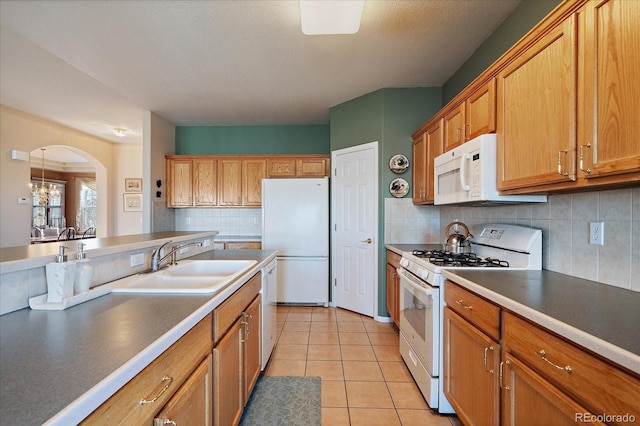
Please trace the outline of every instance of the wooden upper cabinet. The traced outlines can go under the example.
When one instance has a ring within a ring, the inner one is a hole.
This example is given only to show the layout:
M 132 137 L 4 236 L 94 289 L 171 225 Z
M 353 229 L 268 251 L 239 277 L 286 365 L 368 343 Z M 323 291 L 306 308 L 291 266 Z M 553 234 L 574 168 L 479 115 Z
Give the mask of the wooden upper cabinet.
M 444 150 L 447 151 L 460 145 L 465 142 L 465 103 L 461 101 L 461 103 L 444 115 L 444 141 L 445 145 Z
M 291 178 L 296 177 L 296 158 L 269 158 L 267 161 L 267 170 L 269 178 L 280 178 L 284 177 L 287 178 Z
M 296 177 L 324 177 L 329 176 L 329 158 L 302 158 L 296 160 Z
M 413 156 L 413 204 L 433 204 L 434 200 L 434 159 L 438 156 L 443 153 L 444 140 L 444 125 L 445 119 L 441 118 L 430 125 L 421 133 L 414 135 Z
M 247 159 L 242 161 L 242 206 L 261 206 L 261 201 L 262 179 L 266 178 L 267 159 Z
M 193 163 L 191 159 L 186 160 L 167 160 L 167 179 L 170 183 L 168 184 L 167 203 L 168 207 L 187 207 L 193 205 Z
M 579 80 L 580 87 L 578 108 L 580 112 L 578 130 L 579 139 L 578 156 L 579 175 L 587 180 L 586 185 L 605 178 L 626 180 L 630 178 L 629 174 L 635 174 L 635 180 L 640 180 L 640 79 L 637 74 L 640 67 L 640 1 L 593 0 L 588 3 L 580 14 L 580 58 L 579 73 L 583 76 Z
M 218 166 L 219 194 L 219 206 L 242 206 L 242 160 L 238 159 L 220 159 Z
M 414 137 L 413 144 L 413 204 L 426 204 L 427 184 L 427 142 L 426 131 Z
M 198 159 L 194 161 L 195 174 L 194 179 L 194 196 L 195 206 L 217 206 L 217 160 L 207 159 Z
M 576 16 L 571 14 L 567 19 L 543 36 L 499 72 L 497 85 L 498 183 L 499 190 L 511 190 L 515 192 L 535 192 L 535 187 L 547 184 L 576 180 L 575 164 L 576 146 L 576 67 L 577 63 Z
M 490 81 L 483 85 L 470 95 L 465 101 L 465 140 L 470 140 L 480 135 L 490 133 L 495 133 L 496 129 L 496 81 L 493 77 Z

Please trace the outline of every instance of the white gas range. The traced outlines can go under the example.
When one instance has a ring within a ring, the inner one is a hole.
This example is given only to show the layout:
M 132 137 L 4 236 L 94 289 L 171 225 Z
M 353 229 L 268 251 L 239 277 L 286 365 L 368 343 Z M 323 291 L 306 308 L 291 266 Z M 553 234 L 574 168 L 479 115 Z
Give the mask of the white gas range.
M 537 229 L 505 224 L 483 224 L 472 227 L 471 232 L 475 237 L 470 238 L 470 253 L 459 254 L 435 250 L 430 251 L 418 250 L 403 253 L 398 271 L 401 283 L 400 296 L 400 351 L 403 358 L 430 407 L 442 413 L 453 413 L 454 411 L 444 395 L 442 382 L 439 378 L 442 367 L 442 349 L 444 297 L 444 278 L 441 273 L 443 269 L 473 269 L 540 270 L 542 265 L 542 232 Z

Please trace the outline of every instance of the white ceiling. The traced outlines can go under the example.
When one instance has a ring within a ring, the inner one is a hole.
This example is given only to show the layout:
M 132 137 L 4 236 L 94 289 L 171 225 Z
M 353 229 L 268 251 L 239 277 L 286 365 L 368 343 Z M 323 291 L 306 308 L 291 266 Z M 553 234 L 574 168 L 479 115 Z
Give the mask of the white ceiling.
M 115 142 L 142 142 L 142 119 L 144 111 L 151 111 L 178 125 L 328 124 L 330 107 L 381 88 L 441 86 L 463 63 L 517 5 L 520 0 L 444 0 L 400 1 L 366 0 L 359 33 L 352 35 L 326 36 L 306 36 L 300 31 L 299 6 L 297 1 L 26 1 L 1 0 L 0 8 L 0 103 L 46 118 Z M 111 133 L 110 126 L 133 129 L 129 135 L 119 139 Z

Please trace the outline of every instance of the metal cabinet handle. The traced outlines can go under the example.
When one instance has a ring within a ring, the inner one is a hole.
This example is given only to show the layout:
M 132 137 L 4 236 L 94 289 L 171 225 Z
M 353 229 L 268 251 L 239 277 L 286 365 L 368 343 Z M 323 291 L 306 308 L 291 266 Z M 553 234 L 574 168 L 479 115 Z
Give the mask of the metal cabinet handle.
M 592 173 L 590 168 L 585 169 L 584 166 L 584 161 L 583 148 L 585 147 L 590 148 L 592 147 L 591 143 L 587 143 L 586 145 L 582 145 L 580 146 L 579 157 L 579 166 L 580 170 L 585 172 L 588 174 Z
M 161 425 L 168 425 L 177 426 L 177 424 L 175 421 L 168 419 L 155 419 L 154 422 L 154 426 Z
M 456 303 L 461 306 L 465 309 L 472 310 L 472 305 L 466 305 L 464 304 L 462 299 L 458 300 L 457 299 Z
M 162 387 L 158 392 L 154 398 L 150 399 L 148 399 L 144 397 L 140 399 L 139 403 L 140 405 L 144 405 L 153 403 L 159 399 L 170 386 L 174 379 L 172 377 L 168 376 L 163 376 L 161 382 L 165 384 Z
M 562 154 L 568 154 L 568 149 L 566 149 L 558 151 L 558 174 L 565 176 L 567 176 L 570 174 L 567 172 L 563 172 L 562 161 Z
M 493 352 L 495 347 L 491 346 L 489 347 L 484 348 L 484 360 L 483 360 L 485 371 L 491 374 L 495 373 L 494 372 L 494 370 L 492 369 L 487 370 L 487 353 L 489 350 Z
M 547 358 L 546 357 L 546 352 L 543 350 L 541 350 L 536 352 L 536 353 L 542 360 L 556 368 L 560 370 L 563 370 L 567 372 L 567 373 L 571 373 L 572 372 L 572 368 L 568 365 L 567 365 L 563 367 L 551 361 Z
M 365 239 L 367 240 L 361 240 L 361 242 L 369 244 L 371 244 L 373 240 L 370 238 Z
M 501 362 L 500 361 L 499 368 L 499 384 L 500 388 L 502 388 L 506 390 L 510 390 L 510 386 L 503 386 L 503 366 L 505 365 L 509 366 L 511 364 L 509 360 Z

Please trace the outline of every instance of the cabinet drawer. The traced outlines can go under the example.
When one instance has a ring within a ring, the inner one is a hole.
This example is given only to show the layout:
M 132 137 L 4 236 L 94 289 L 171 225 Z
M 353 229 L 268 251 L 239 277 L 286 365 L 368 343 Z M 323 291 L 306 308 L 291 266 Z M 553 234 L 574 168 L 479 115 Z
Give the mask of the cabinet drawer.
M 469 291 L 447 280 L 445 286 L 445 301 L 448 306 L 464 318 L 471 322 L 480 329 L 497 341 L 500 339 L 500 308 Z
M 390 250 L 387 250 L 386 255 L 386 262 L 390 264 L 396 268 L 400 268 L 400 262 L 401 256 L 394 252 Z
M 521 359 L 534 370 L 595 413 L 618 414 L 622 415 L 627 414 L 640 418 L 640 379 L 625 372 L 559 337 L 512 314 L 505 312 L 503 319 L 503 343 L 506 351 Z
M 214 342 L 217 342 L 233 324 L 239 316 L 242 311 L 247 307 L 259 292 L 261 288 L 261 273 L 257 273 L 252 278 L 220 305 L 214 309 L 213 328 L 213 332 Z
M 207 316 L 150 364 L 84 420 L 82 424 L 151 424 L 154 417 L 187 378 L 194 369 L 208 354 L 212 346 L 211 336 L 212 330 L 211 314 Z M 152 400 L 157 397 L 154 402 L 141 404 L 142 399 Z

